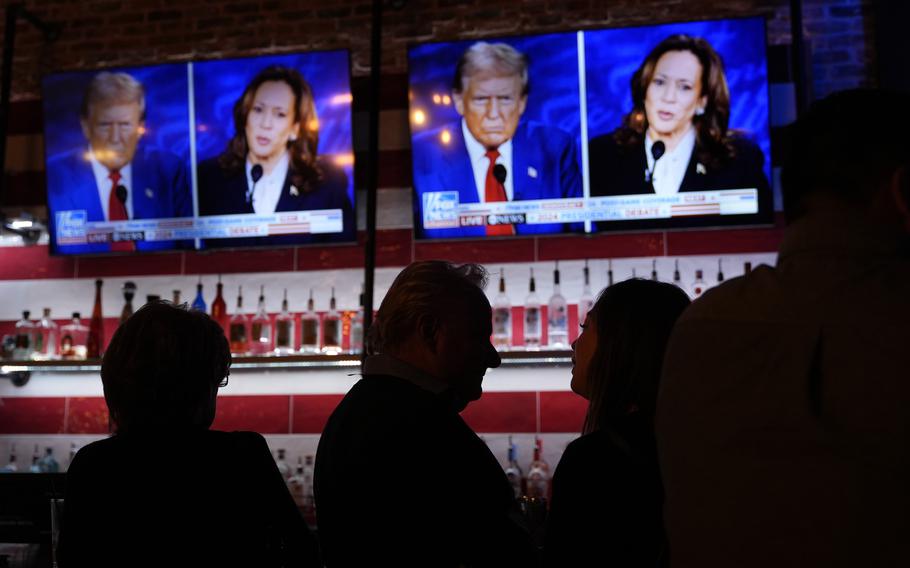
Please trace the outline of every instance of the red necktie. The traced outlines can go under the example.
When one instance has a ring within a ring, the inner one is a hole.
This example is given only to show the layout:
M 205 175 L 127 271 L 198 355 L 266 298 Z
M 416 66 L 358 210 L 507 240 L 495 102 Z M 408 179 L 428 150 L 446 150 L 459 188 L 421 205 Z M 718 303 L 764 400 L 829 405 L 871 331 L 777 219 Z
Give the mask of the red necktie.
M 109 176 L 112 183 L 109 197 L 108 210 L 108 221 L 119 221 L 128 220 L 128 215 L 126 210 L 125 203 L 120 201 L 117 196 L 117 188 L 122 177 L 118 170 L 111 170 Z M 111 242 L 111 251 L 135 251 L 135 244 L 129 241 Z
M 489 160 L 489 165 L 485 181 L 485 202 L 501 202 L 508 201 L 503 184 L 499 182 L 494 175 L 494 168 L 496 164 L 496 160 L 501 154 L 496 150 L 488 150 L 485 155 Z M 486 234 L 495 236 L 510 235 L 515 235 L 514 226 L 510 224 L 504 224 L 502 225 L 490 225 L 486 226 Z

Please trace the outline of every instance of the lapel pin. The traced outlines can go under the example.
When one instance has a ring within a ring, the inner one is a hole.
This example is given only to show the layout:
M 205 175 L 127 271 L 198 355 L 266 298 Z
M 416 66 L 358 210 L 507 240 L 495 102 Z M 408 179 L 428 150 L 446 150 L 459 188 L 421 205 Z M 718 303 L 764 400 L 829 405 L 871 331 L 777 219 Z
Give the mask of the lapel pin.
M 146 188 L 145 190 L 145 194 L 147 198 L 151 199 L 154 198 L 154 193 L 152 189 L 150 188 Z
M 537 179 L 538 175 L 538 171 L 533 167 L 529 166 L 527 172 L 529 177 Z
M 699 174 L 705 175 L 706 174 L 706 170 L 705 166 L 701 163 L 697 163 L 696 166 L 696 173 Z
M 290 195 L 294 197 L 300 196 L 299 195 L 299 191 L 296 186 L 292 185 L 291 184 L 289 191 Z

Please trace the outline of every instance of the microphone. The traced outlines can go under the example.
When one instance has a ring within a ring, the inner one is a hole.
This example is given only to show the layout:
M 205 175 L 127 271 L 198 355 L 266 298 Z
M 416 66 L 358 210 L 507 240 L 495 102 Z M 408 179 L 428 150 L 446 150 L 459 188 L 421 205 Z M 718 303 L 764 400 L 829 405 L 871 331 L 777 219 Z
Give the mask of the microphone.
M 501 164 L 496 164 L 493 169 L 493 175 L 497 182 L 503 185 L 507 177 L 507 169 Z
M 118 185 L 115 189 L 115 193 L 116 197 L 123 207 L 123 208 L 129 218 L 129 214 L 126 207 L 126 202 L 128 194 L 127 188 L 123 185 Z
M 263 167 L 259 164 L 254 164 L 251 169 L 252 187 L 247 191 L 246 196 L 246 200 L 249 205 L 252 200 L 252 195 L 255 188 L 256 183 L 260 180 L 263 175 Z
M 651 150 L 651 154 L 654 162 L 652 167 L 650 169 L 646 169 L 645 176 L 645 182 L 649 184 L 652 191 L 655 191 L 653 186 L 654 180 L 653 173 L 656 168 L 657 162 L 664 154 L 666 150 L 665 142 L 658 140 L 652 144 Z

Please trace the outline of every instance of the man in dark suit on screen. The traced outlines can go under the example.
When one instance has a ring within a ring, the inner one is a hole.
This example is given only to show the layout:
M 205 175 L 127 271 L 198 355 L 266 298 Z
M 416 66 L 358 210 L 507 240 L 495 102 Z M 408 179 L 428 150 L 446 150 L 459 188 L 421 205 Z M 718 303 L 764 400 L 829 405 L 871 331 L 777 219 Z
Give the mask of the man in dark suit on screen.
M 418 237 L 454 237 L 546 233 L 559 232 L 564 226 L 560 224 L 517 224 L 483 227 L 425 228 L 423 220 L 425 195 L 432 192 L 457 191 L 459 203 L 481 203 L 581 197 L 583 192 L 575 142 L 567 132 L 540 123 L 520 120 L 526 108 L 529 88 L 527 56 L 507 44 L 478 42 L 465 51 L 456 68 L 452 100 L 463 121 L 416 135 L 413 142 L 414 184 L 417 194 L 415 227 Z
M 146 107 L 144 86 L 128 73 L 101 72 L 93 78 L 85 93 L 80 114 L 80 125 L 89 145 L 49 158 L 47 168 L 47 177 L 51 232 L 55 235 L 56 216 L 68 212 L 84 212 L 85 221 L 89 222 L 188 217 L 193 215 L 193 206 L 185 163 L 175 155 L 143 143 Z M 108 243 L 58 244 L 58 250 L 69 253 L 96 253 L 112 251 L 153 250 L 173 249 L 176 241 L 139 241 Z
M 352 388 L 331 415 L 320 440 L 316 459 L 315 486 L 320 537 L 328 567 L 365 566 L 494 566 L 535 565 L 534 550 L 528 533 L 522 526 L 513 494 L 504 472 L 483 441 L 467 425 L 458 414 L 469 402 L 480 398 L 482 377 L 487 369 L 500 366 L 500 358 L 490 342 L 491 308 L 481 288 L 487 273 L 478 265 L 455 266 L 442 260 L 413 263 L 399 274 L 385 297 L 368 336 L 368 355 L 363 368 L 363 378 Z

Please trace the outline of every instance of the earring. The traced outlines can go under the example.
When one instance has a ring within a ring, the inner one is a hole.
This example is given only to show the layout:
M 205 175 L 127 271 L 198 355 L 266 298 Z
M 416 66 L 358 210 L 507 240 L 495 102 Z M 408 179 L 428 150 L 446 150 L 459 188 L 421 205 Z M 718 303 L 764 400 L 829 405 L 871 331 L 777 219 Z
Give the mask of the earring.
M 289 136 L 289 142 L 293 143 L 294 142 L 297 140 L 297 137 L 293 135 Z
M 697 116 L 701 116 L 704 114 L 705 110 L 703 107 L 700 107 L 696 109 L 695 113 Z

